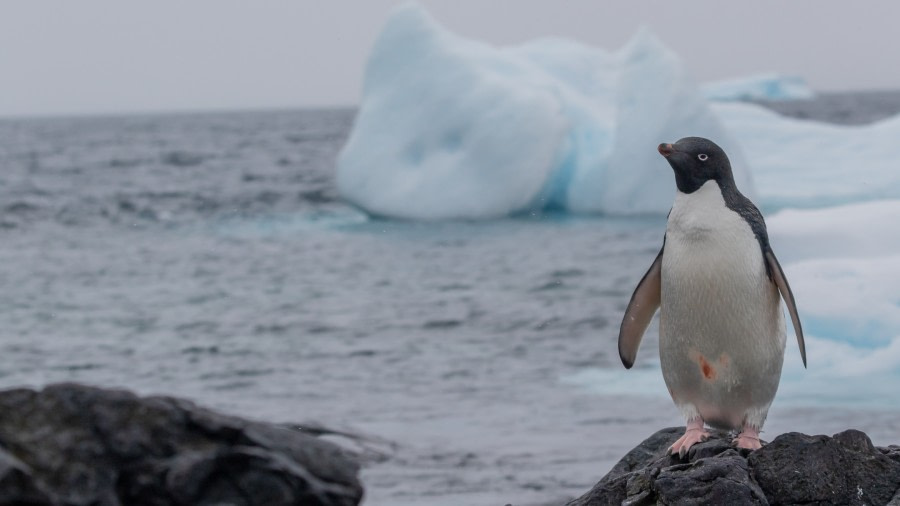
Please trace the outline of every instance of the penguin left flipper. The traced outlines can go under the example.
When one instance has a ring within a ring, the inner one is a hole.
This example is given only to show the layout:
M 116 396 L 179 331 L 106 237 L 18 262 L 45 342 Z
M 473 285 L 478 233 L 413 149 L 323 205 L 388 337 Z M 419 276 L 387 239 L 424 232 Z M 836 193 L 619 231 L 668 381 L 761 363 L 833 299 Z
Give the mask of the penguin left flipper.
M 619 354 L 624 366 L 629 369 L 633 366 L 641 340 L 655 313 L 660 306 L 661 296 L 661 268 L 664 245 L 647 272 L 641 280 L 635 290 L 628 305 L 620 327 L 618 342 Z
M 771 248 L 766 248 L 764 255 L 773 280 L 778 288 L 782 298 L 786 305 L 792 321 L 798 342 L 804 367 L 806 368 L 807 364 L 804 338 L 800 321 L 794 298 L 789 284 L 780 265 Z

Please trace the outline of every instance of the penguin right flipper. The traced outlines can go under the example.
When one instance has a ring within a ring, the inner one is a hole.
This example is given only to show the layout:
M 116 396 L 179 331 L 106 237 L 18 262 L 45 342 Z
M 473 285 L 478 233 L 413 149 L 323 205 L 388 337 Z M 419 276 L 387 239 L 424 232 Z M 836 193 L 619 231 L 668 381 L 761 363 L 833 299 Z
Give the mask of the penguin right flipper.
M 798 342 L 804 367 L 807 365 L 806 357 L 805 342 L 799 317 L 794 298 L 792 292 L 782 269 L 771 248 L 765 249 L 765 258 L 768 264 L 773 280 L 778 288 L 782 298 L 786 305 L 794 327 Z
M 633 366 L 640 343 L 644 334 L 660 304 L 661 298 L 661 268 L 664 245 L 656 258 L 634 291 L 622 321 L 618 339 L 618 345 L 620 357 L 624 366 L 629 369 Z

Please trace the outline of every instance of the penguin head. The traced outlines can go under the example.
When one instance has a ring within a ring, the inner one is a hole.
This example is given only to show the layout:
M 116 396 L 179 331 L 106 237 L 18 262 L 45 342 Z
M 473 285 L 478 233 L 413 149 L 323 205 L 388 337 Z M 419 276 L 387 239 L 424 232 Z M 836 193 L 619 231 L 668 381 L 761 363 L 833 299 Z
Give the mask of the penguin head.
M 678 190 L 684 193 L 693 193 L 709 180 L 715 180 L 721 185 L 725 183 L 734 183 L 730 162 L 725 152 L 716 143 L 701 137 L 685 137 L 672 144 L 660 144 L 657 149 L 674 170 Z

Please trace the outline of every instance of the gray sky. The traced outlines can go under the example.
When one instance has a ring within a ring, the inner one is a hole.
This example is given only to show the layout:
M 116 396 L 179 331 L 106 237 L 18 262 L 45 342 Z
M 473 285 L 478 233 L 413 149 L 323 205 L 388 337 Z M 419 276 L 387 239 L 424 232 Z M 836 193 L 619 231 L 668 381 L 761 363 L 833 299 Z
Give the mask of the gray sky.
M 345 105 L 357 103 L 365 57 L 396 0 L 316 1 L 157 0 L 141 2 L 114 0 L 86 0 L 70 1 L 32 0 L 0 3 L 0 116 Z M 900 16 L 900 2 L 775 1 L 729 2 L 721 0 L 672 1 L 426 0 L 420 1 L 442 24 L 463 35 L 497 44 L 513 44 L 540 36 L 563 36 L 606 48 L 618 48 L 642 25 L 646 25 L 681 56 L 697 79 L 708 80 L 772 71 L 802 75 L 817 90 L 900 89 L 900 36 L 895 28 Z

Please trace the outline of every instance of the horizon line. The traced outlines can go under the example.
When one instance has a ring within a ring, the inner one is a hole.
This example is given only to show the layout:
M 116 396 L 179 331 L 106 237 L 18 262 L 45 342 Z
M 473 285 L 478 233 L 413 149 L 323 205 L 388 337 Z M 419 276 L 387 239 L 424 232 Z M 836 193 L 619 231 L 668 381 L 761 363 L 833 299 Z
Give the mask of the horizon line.
M 75 111 L 22 113 L 6 113 L 0 112 L 0 121 L 70 119 L 111 118 L 117 118 L 131 116 L 163 116 L 219 114 L 238 113 L 305 111 L 328 110 L 359 109 L 361 101 L 354 103 L 293 104 L 276 105 L 239 106 L 182 107 L 140 108 L 116 110 Z M 816 97 L 853 94 L 886 93 L 900 93 L 900 88 L 859 88 L 855 89 L 825 90 L 814 90 Z

